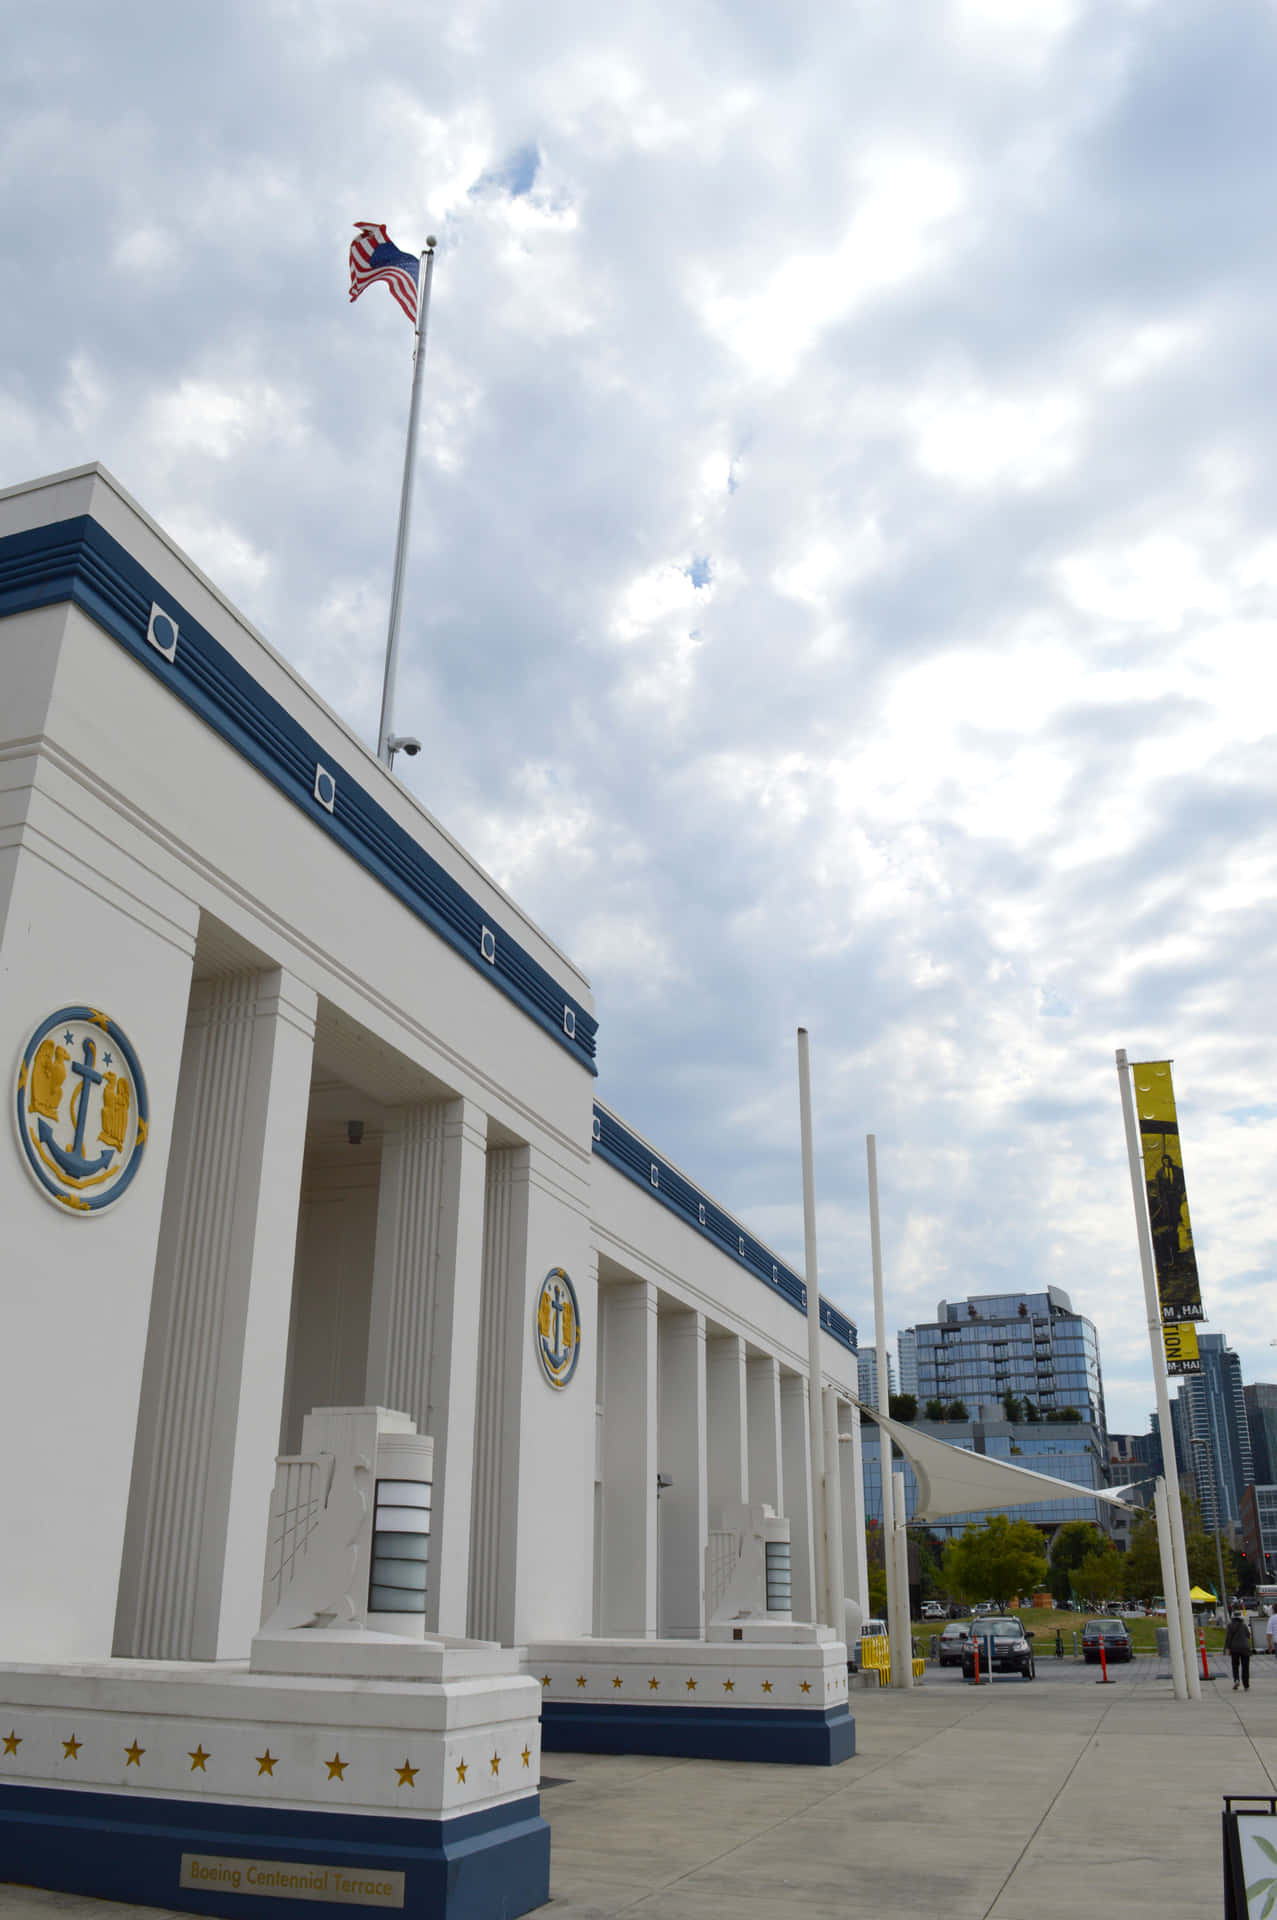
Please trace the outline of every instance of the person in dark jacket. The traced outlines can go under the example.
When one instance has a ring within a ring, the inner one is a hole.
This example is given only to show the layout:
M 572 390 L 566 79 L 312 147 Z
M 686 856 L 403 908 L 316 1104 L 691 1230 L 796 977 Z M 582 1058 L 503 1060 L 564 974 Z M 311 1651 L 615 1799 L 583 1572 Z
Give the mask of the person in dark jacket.
M 1233 1690 L 1238 1690 L 1239 1684 L 1248 1691 L 1251 1648 L 1250 1630 L 1241 1610 L 1235 1608 L 1226 1632 L 1224 1646 L 1231 1659 L 1233 1679 Z

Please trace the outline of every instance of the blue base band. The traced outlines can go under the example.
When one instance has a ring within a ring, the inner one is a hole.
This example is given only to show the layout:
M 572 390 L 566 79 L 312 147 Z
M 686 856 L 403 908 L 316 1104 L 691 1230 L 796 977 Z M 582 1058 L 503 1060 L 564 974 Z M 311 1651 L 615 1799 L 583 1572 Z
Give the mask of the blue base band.
M 837 1765 L 855 1753 L 854 1722 L 846 1705 L 822 1711 L 812 1710 L 683 1707 L 679 1708 L 604 1706 L 542 1700 L 542 1751 L 626 1753 L 823 1766 Z
M 218 1916 L 220 1920 L 336 1920 L 353 1908 L 324 1900 L 280 1898 L 219 1885 L 206 1892 L 179 1885 L 183 1853 L 338 1867 L 356 1874 L 404 1873 L 404 1914 L 423 1920 L 491 1920 L 494 1915 L 517 1917 L 549 1899 L 550 1834 L 535 1795 L 502 1807 L 444 1821 L 390 1815 L 307 1812 L 254 1805 L 218 1804 L 17 1785 L 0 1786 L 0 1880 L 121 1902 Z

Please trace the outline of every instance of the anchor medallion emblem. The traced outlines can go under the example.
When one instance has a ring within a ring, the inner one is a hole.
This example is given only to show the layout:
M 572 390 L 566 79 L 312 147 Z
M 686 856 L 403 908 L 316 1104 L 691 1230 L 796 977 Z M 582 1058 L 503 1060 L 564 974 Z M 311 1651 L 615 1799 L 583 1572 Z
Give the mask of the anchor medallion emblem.
M 64 1006 L 41 1022 L 23 1048 L 15 1096 L 17 1125 L 28 1168 L 46 1195 L 71 1212 L 99 1212 L 125 1190 L 140 1164 L 147 1137 L 148 1120 L 145 1082 L 135 1052 L 119 1026 L 98 1008 Z
M 546 1276 L 539 1293 L 536 1311 L 536 1344 L 543 1371 L 551 1386 L 561 1388 L 566 1386 L 574 1373 L 579 1355 L 580 1339 L 580 1315 L 576 1294 L 569 1276 L 563 1268 L 553 1268 Z

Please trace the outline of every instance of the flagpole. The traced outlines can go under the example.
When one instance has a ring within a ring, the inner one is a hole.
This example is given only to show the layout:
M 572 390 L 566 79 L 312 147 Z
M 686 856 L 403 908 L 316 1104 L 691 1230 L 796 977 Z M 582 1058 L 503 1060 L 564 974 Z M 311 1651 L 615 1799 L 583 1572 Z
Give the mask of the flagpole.
M 413 491 L 422 370 L 424 363 L 429 303 L 434 261 L 435 236 L 428 236 L 419 264 L 420 290 L 417 315 L 414 366 L 395 555 L 378 740 L 378 756 L 389 768 L 393 761 L 393 708 L 406 561 Z
M 1116 1049 L 1116 1061 L 1127 1148 L 1145 1300 L 1152 1367 L 1162 1449 L 1169 1541 L 1159 1532 L 1163 1582 L 1166 1588 L 1168 1631 L 1179 1633 L 1183 1649 L 1187 1698 L 1200 1698 L 1200 1684 L 1197 1677 L 1190 1592 L 1160 1304 L 1157 1290 L 1149 1224 L 1143 1160 L 1126 1051 Z
M 828 1577 L 826 1490 L 824 1443 L 823 1376 L 814 1185 L 808 1029 L 800 1027 L 797 1033 L 799 1084 L 809 1376 L 809 1400 L 810 1502 L 814 1581 L 812 1620 L 819 1624 L 823 1613 L 833 1612 L 828 1602 L 832 1584 Z M 836 1636 L 841 1632 L 842 1622 L 830 1620 Z
M 913 1686 L 908 1584 L 907 1534 L 902 1578 L 899 1531 L 903 1535 L 907 1511 L 903 1499 L 897 1515 L 891 1438 L 885 1425 L 879 1427 L 882 1528 L 888 1604 L 888 1621 L 892 1686 L 907 1689 Z M 868 1134 L 866 1141 L 874 1311 L 877 1391 L 877 1412 L 889 1416 L 889 1377 L 882 1266 L 876 1144 L 876 1135 Z

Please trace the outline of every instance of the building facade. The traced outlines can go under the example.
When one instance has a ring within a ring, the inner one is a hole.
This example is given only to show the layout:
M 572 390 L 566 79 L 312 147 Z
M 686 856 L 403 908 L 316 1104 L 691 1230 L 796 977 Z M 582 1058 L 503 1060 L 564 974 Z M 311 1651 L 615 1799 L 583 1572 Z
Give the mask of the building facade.
M 9 1565 L 0 1611 L 8 1662 L 240 1661 L 259 1626 L 265 1526 L 277 1455 L 295 1456 L 311 1408 L 395 1408 L 435 1443 L 426 1631 L 511 1646 L 596 1637 L 706 1641 L 706 1550 L 722 1509 L 764 1503 L 790 1524 L 793 1619 L 817 1619 L 809 1396 L 846 1432 L 857 1385 L 855 1328 L 821 1301 L 820 1378 L 811 1380 L 803 1279 L 596 1096 L 596 1024 L 589 982 L 100 468 L 85 468 L 0 495 L 0 713 L 7 816 L 0 854 L 0 978 L 17 1125 L 0 1156 L 8 1375 L 0 1416 L 9 1457 L 39 1462 L 7 1477 L 2 1503 Z M 842 1482 L 845 1591 L 864 1592 L 858 1434 Z
M 939 1302 L 936 1321 L 912 1328 L 919 1407 L 936 1399 L 946 1406 L 959 1399 L 972 1420 L 1005 1418 L 1008 1394 L 1018 1402 L 1030 1425 L 1037 1418 L 1053 1421 L 1070 1408 L 1103 1438 L 1106 1426 L 1098 1343 L 1093 1323 L 1073 1310 L 1068 1294 L 1053 1286 L 1044 1291 L 972 1297 L 960 1303 Z
M 873 1347 L 857 1351 L 857 1361 L 859 1384 L 859 1396 L 862 1403 L 876 1410 L 879 1406 L 877 1376 L 877 1353 Z M 888 1395 L 894 1395 L 899 1391 L 894 1362 L 889 1352 L 887 1358 Z
M 1273 1484 L 1277 1479 L 1277 1384 L 1255 1383 L 1242 1386 L 1251 1446 L 1255 1484 Z
M 1184 1378 L 1172 1409 L 1177 1459 L 1181 1474 L 1192 1477 L 1207 1528 L 1240 1529 L 1242 1491 L 1256 1480 L 1239 1356 L 1228 1346 L 1225 1334 L 1198 1334 L 1202 1373 Z

